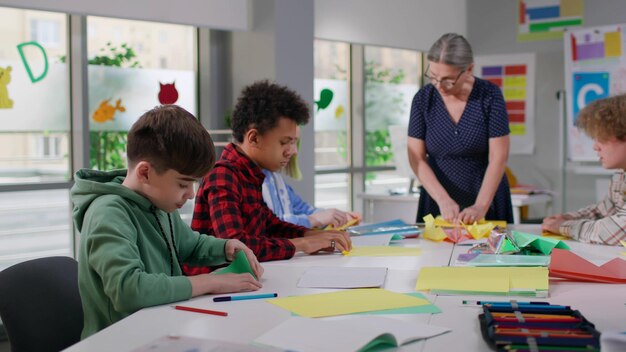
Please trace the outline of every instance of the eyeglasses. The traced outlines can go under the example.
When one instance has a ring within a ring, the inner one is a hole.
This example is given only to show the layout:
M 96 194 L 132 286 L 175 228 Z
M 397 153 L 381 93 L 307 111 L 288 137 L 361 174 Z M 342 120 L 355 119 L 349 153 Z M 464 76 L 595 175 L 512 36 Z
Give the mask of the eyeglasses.
M 465 71 L 466 70 L 462 70 L 457 76 L 454 80 L 450 78 L 446 78 L 439 80 L 429 75 L 430 72 L 428 67 L 425 74 L 424 73 L 424 78 L 426 82 L 426 83 L 430 83 L 434 85 L 438 83 L 442 87 L 446 89 L 449 89 L 453 87 L 458 81 L 461 76 Z

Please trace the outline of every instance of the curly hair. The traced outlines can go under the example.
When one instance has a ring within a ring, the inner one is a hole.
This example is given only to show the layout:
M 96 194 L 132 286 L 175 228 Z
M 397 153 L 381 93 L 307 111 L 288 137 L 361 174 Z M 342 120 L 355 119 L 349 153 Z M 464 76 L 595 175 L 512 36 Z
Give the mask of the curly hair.
M 257 129 L 261 135 L 277 126 L 279 119 L 284 117 L 294 121 L 299 125 L 307 124 L 310 117 L 309 108 L 306 102 L 296 92 L 286 87 L 264 80 L 258 81 L 244 88 L 239 97 L 232 115 L 232 126 L 233 136 L 236 141 L 242 143 L 246 132 L 251 129 Z
M 594 101 L 583 108 L 578 115 L 576 122 L 576 126 L 592 138 L 601 141 L 605 141 L 613 136 L 622 141 L 626 140 L 626 94 L 622 94 L 604 99 Z
M 127 146 L 127 155 L 129 167 L 133 167 L 140 161 L 148 161 L 153 165 L 157 172 L 161 174 L 167 170 L 172 169 L 184 175 L 200 178 L 206 175 L 213 166 L 216 158 L 213 142 L 208 132 L 192 114 L 183 108 L 176 105 L 160 105 L 146 112 L 135 122 L 128 133 Z

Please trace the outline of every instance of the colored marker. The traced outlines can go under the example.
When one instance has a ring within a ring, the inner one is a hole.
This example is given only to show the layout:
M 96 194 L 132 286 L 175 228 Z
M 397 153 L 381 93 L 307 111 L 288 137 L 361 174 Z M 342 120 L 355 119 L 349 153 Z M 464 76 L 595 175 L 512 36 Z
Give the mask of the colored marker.
M 463 305 L 482 305 L 486 304 L 497 305 L 509 305 L 509 306 L 514 303 L 516 303 L 519 305 L 550 305 L 550 303 L 548 302 L 523 302 L 501 301 L 482 301 L 468 300 L 464 300 L 462 301 Z
M 245 295 L 235 296 L 228 296 L 214 297 L 213 300 L 215 302 L 219 302 L 234 301 L 241 300 L 260 299 L 273 298 L 278 296 L 277 293 L 270 293 L 266 294 Z
M 192 312 L 208 314 L 222 316 L 227 316 L 228 314 L 227 312 L 217 311 L 204 309 L 177 305 L 172 307 L 178 310 L 180 310 L 188 311 Z

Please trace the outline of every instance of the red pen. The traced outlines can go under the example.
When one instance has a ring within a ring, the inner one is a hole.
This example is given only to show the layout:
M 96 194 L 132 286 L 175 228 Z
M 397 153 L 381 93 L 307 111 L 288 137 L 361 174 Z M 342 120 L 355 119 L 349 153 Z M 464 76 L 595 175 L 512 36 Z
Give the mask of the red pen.
M 177 305 L 173 307 L 178 310 L 190 311 L 191 312 L 201 313 L 215 315 L 222 316 L 226 316 L 229 314 L 226 312 L 218 311 L 203 309 L 191 307 Z

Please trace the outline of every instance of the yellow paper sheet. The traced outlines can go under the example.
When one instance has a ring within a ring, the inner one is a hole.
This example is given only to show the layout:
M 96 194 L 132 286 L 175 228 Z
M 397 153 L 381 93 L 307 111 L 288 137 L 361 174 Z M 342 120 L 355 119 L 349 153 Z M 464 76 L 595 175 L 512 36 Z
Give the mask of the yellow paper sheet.
M 543 237 L 545 237 L 554 239 L 559 240 L 566 240 L 570 239 L 568 237 L 553 233 L 545 231 L 543 231 L 542 234 Z
M 526 76 L 505 76 L 504 78 L 504 82 L 503 82 L 505 87 L 526 87 L 527 83 L 526 80 Z
M 382 289 L 353 289 L 327 293 L 297 296 L 272 299 L 266 301 L 301 316 L 313 318 L 348 314 L 389 309 L 403 308 L 419 306 L 430 304 L 430 302 L 421 298 L 393 292 Z
M 526 99 L 526 93 L 527 93 L 525 88 L 506 88 L 506 86 L 503 93 L 505 100 L 522 100 Z
M 324 230 L 334 230 L 343 231 L 347 229 L 347 228 L 357 224 L 361 220 L 357 218 L 354 218 L 350 220 L 347 223 L 336 228 L 335 229 L 334 225 L 330 224 L 325 227 Z
M 345 251 L 341 253 L 347 256 L 372 256 L 376 257 L 381 256 L 416 256 L 421 254 L 421 249 L 416 247 L 406 247 L 384 246 L 363 246 L 361 247 L 353 247 L 350 252 Z
M 496 225 L 491 222 L 488 222 L 480 224 L 474 222 L 474 224 L 467 225 L 463 224 L 468 233 L 475 239 L 480 239 L 488 236 Z
M 436 220 L 430 213 L 423 218 L 425 222 L 425 228 L 422 236 L 427 239 L 432 241 L 439 242 L 443 241 L 447 236 L 441 227 L 436 226 Z
M 616 31 L 617 32 L 607 32 L 604 34 L 605 54 L 606 57 L 618 57 L 622 55 L 621 40 L 621 33 Z
M 491 223 L 496 226 L 503 227 L 501 228 L 506 228 L 507 224 L 506 221 L 500 220 L 489 220 L 482 219 L 476 223 L 480 225 L 482 224 Z M 455 225 L 445 220 L 444 220 L 440 215 L 435 218 L 435 226 L 453 228 L 455 227 Z M 426 217 L 424 217 L 425 222 L 426 221 Z
M 626 241 L 622 240 L 620 240 L 620 242 L 622 245 L 622 246 L 626 247 Z M 626 252 L 622 252 L 620 253 L 622 256 L 626 256 Z
M 416 290 L 428 291 L 433 290 L 461 291 L 476 292 L 499 293 L 505 293 L 515 290 L 548 290 L 548 269 L 543 267 L 425 267 L 420 270 L 416 286 Z

